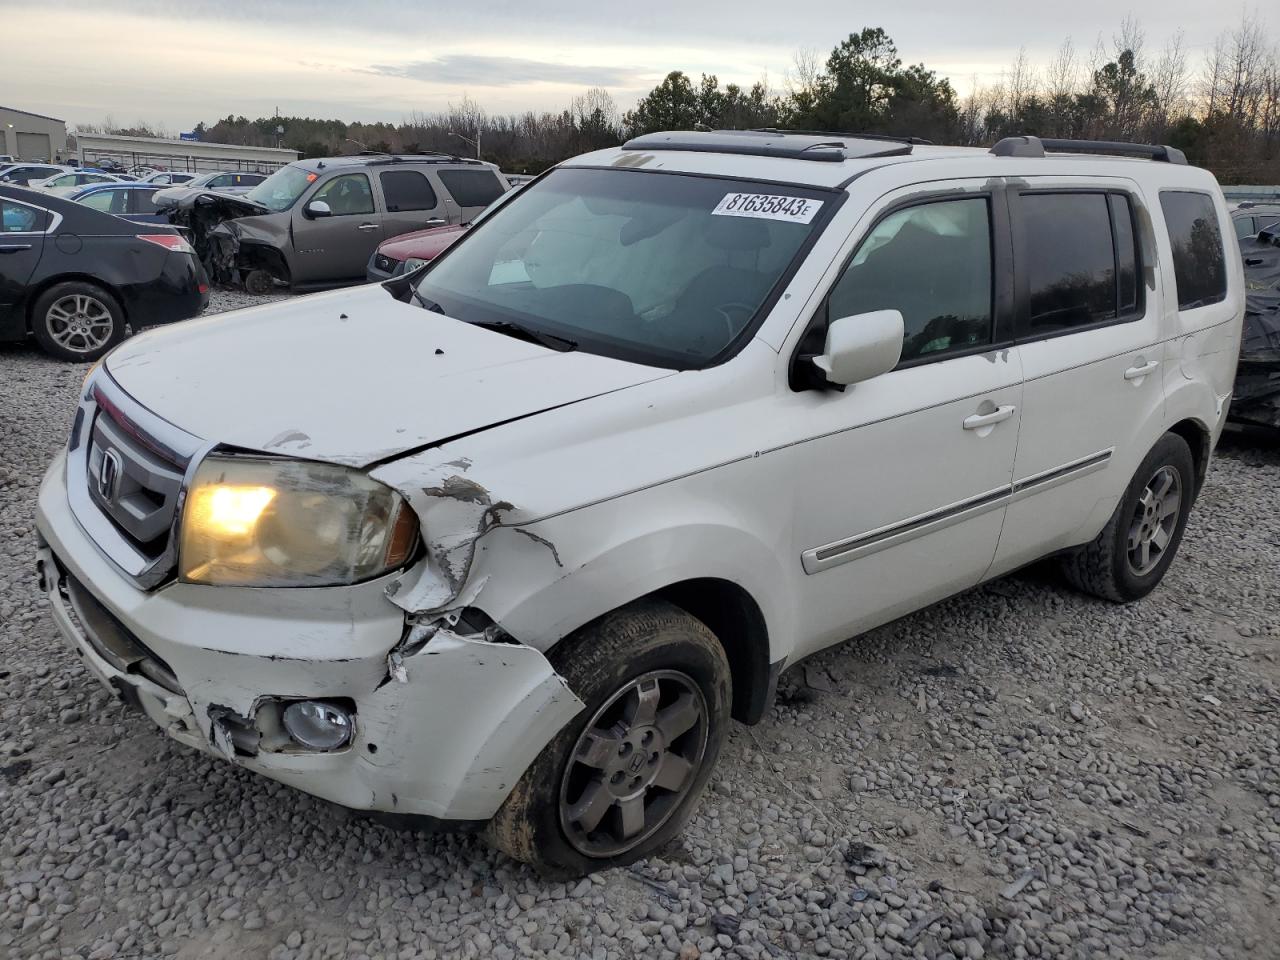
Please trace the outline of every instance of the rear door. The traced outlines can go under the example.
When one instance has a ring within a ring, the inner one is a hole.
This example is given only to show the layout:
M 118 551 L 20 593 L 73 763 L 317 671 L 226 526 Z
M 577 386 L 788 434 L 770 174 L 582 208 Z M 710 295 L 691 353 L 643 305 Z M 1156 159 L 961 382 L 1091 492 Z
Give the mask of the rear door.
M 1020 346 L 1025 377 L 1022 419 L 1014 470 L 1014 488 L 992 574 L 1004 572 L 1062 548 L 1089 541 L 1104 526 L 1141 461 L 1163 428 L 1163 348 L 1159 334 L 1160 308 L 1152 218 L 1137 184 L 1121 179 L 1037 178 L 1009 191 L 1015 251 L 1016 335 Z
M 470 223 L 485 208 L 505 192 L 507 187 L 490 167 L 474 166 L 462 168 L 436 170 L 436 174 L 444 189 L 449 210 L 449 223 Z
M 27 284 L 40 258 L 50 215 L 40 208 L 6 198 L 0 198 L 0 331 L 7 321 L 12 322 L 15 317 L 21 320 L 20 306 L 24 300 Z
M 447 219 L 443 201 L 426 174 L 422 170 L 402 169 L 380 170 L 377 177 L 383 202 L 382 227 L 382 239 L 413 231 L 444 225 Z

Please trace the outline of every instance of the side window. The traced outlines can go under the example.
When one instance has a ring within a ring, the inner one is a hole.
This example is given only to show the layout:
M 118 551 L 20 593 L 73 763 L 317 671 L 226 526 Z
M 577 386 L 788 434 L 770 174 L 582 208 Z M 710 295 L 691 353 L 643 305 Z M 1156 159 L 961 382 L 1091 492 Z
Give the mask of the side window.
M 128 192 L 132 199 L 131 212 L 137 214 L 154 214 L 159 212 L 154 199 L 156 191 L 150 190 L 133 190 Z
M 211 180 L 208 185 L 211 188 L 219 188 L 232 186 L 234 178 L 229 174 L 224 174 L 216 177 Z
M 103 190 L 91 194 L 78 201 L 84 205 L 104 213 L 119 214 L 125 213 L 125 202 L 124 191 L 114 190 Z
M 1213 202 L 1207 194 L 1181 191 L 1162 191 L 1159 196 L 1172 248 L 1179 310 L 1186 310 L 1222 301 L 1226 297 L 1227 281 L 1224 249 Z
M 363 172 L 337 176 L 320 187 L 311 199 L 323 201 L 329 205 L 332 215 L 336 216 L 370 214 L 374 214 L 374 205 L 369 178 Z
M 46 218 L 41 211 L 8 201 L 0 200 L 0 232 L 8 233 L 23 232 L 38 232 L 44 229 Z
M 496 175 L 490 169 L 457 169 L 438 171 L 438 176 L 457 204 L 463 207 L 486 206 L 505 192 Z
M 1111 214 L 1116 257 L 1118 311 L 1121 317 L 1135 313 L 1143 306 L 1138 281 L 1138 246 L 1131 202 L 1129 198 L 1120 194 L 1108 194 L 1108 200 Z
M 428 178 L 417 170 L 381 171 L 379 178 L 388 212 L 419 211 L 433 210 L 438 204 L 438 200 Z
M 924 203 L 893 212 L 880 221 L 863 240 L 828 297 L 828 320 L 884 309 L 898 309 L 904 317 L 905 335 L 902 362 L 935 357 L 993 342 L 991 223 L 988 198 L 980 197 Z
M 1233 222 L 1237 239 L 1243 239 L 1254 234 L 1254 218 L 1250 217 L 1237 217 Z
M 1020 199 L 1029 299 L 1028 334 L 1041 335 L 1093 324 L 1117 318 L 1117 272 L 1108 199 L 1105 193 L 1023 193 Z

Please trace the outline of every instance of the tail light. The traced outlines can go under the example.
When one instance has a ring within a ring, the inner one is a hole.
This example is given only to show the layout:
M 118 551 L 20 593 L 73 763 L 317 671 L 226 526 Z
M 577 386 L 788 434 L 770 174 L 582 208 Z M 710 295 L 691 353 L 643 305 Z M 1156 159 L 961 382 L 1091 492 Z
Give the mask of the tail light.
M 185 253 L 194 255 L 194 249 L 184 238 L 175 234 L 144 234 L 137 235 L 137 239 L 156 244 L 174 252 Z

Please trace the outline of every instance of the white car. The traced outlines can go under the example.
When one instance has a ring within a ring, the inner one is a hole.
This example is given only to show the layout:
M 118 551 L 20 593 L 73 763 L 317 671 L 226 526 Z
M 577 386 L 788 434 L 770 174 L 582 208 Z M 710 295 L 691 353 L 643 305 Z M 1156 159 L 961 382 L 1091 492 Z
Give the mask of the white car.
M 127 340 L 88 375 L 68 446 L 50 466 L 38 499 L 39 569 L 55 620 L 90 670 L 178 741 L 341 805 L 475 825 L 510 855 L 558 873 L 579 873 L 641 857 L 674 835 L 692 812 L 734 719 L 753 724 L 768 714 L 779 672 L 815 651 L 1052 554 L 1075 586 L 1115 602 L 1136 601 L 1157 586 L 1172 561 L 1227 414 L 1245 305 L 1240 259 L 1224 252 L 1232 224 L 1216 181 L 1167 147 L 1105 145 L 1134 156 L 1081 155 L 1100 144 L 1015 138 L 984 151 L 842 135 L 726 132 L 657 134 L 565 162 L 483 219 L 436 261 L 407 277 L 177 325 Z
M 75 192 L 84 186 L 101 183 L 123 182 L 125 178 L 101 172 L 92 171 L 70 170 L 29 184 L 30 188 L 64 196 Z
M 154 171 L 140 177 L 138 182 L 145 183 L 168 185 L 180 185 L 185 184 L 195 179 L 198 174 L 179 171 Z

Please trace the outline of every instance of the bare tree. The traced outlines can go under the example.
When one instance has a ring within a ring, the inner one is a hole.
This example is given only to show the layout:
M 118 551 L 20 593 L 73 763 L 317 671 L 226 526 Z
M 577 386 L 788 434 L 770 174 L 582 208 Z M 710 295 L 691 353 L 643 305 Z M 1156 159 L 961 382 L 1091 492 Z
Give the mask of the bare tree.
M 1151 70 L 1151 82 L 1155 92 L 1155 101 L 1151 121 L 1153 139 L 1161 139 L 1169 126 L 1172 117 L 1186 112 L 1188 84 L 1187 67 L 1187 54 L 1182 30 L 1178 30 L 1166 43 Z

